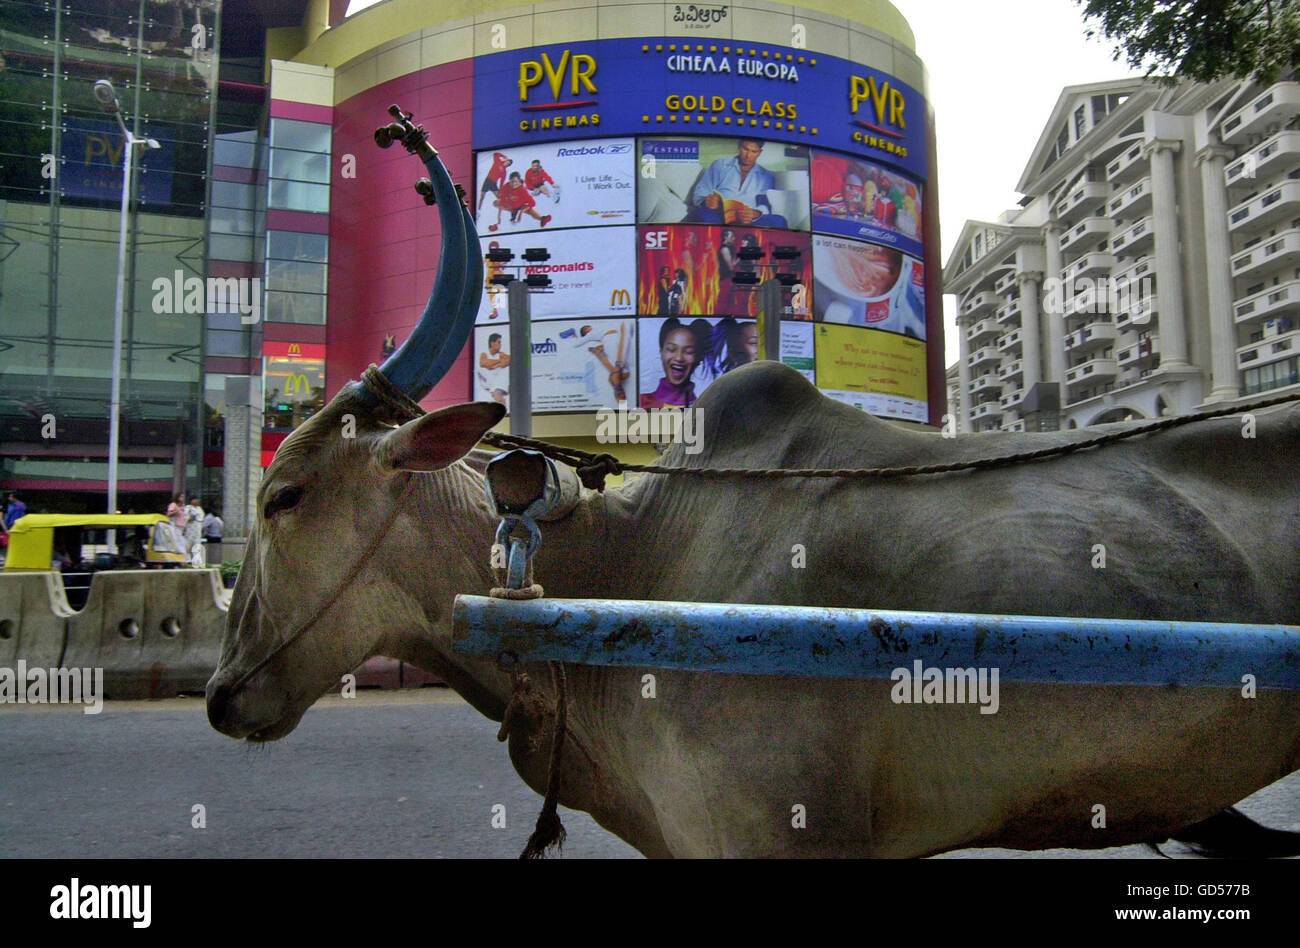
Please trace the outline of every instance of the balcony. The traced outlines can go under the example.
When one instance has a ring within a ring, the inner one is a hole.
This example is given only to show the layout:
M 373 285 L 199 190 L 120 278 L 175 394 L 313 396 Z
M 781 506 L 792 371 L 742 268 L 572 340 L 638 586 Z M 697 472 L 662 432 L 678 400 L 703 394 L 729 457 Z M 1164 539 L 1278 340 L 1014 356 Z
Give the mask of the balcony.
M 998 335 L 1002 331 L 994 319 L 986 317 L 969 326 L 966 331 L 968 341 L 975 342 L 986 337 Z
M 1019 359 L 1005 364 L 998 369 L 998 373 L 999 377 L 1006 381 L 1023 374 L 1023 365 L 1022 360 Z
M 1158 295 L 1143 297 L 1135 297 L 1126 305 L 1122 305 L 1119 311 L 1115 315 L 1114 323 L 1116 330 L 1124 330 L 1134 328 L 1145 328 L 1151 325 L 1158 317 Z
M 1065 351 L 1070 352 L 1085 352 L 1116 341 L 1117 332 L 1113 323 L 1106 321 L 1094 321 L 1074 332 L 1069 333 L 1065 339 Z
M 1300 329 L 1294 329 L 1238 349 L 1238 365 L 1243 368 L 1252 368 L 1290 357 L 1300 351 Z
M 994 372 L 989 372 L 972 381 L 970 388 L 972 395 L 978 395 L 985 392 L 989 392 L 1000 395 L 1003 383 Z
M 1222 140 L 1228 144 L 1241 144 L 1250 135 L 1264 130 L 1271 124 L 1285 121 L 1300 112 L 1300 82 L 1280 82 L 1271 87 L 1225 120 L 1221 130 Z
M 1073 249 L 1078 253 L 1080 249 L 1090 246 L 1089 240 L 1098 242 L 1110 236 L 1113 226 L 1110 218 L 1094 217 L 1085 218 L 1060 238 L 1060 248 L 1063 254 Z
M 998 324 L 1004 327 L 1014 319 L 1018 323 L 1021 312 L 1021 302 L 1017 299 L 1008 302 L 999 308 L 996 313 L 996 320 Z
M 1116 354 L 1116 362 L 1118 367 L 1125 370 L 1136 368 L 1146 368 L 1152 366 L 1155 362 L 1159 352 L 1158 338 L 1148 338 L 1118 350 Z
M 1086 384 L 1097 384 L 1112 380 L 1119 374 L 1115 358 L 1095 358 L 1068 370 L 1066 375 L 1067 385 L 1072 386 Z
M 1152 217 L 1146 217 L 1116 235 L 1111 242 L 1111 251 L 1118 256 L 1128 257 L 1140 252 L 1154 245 L 1155 234 L 1153 221 Z
M 1026 430 L 1026 422 L 1022 419 L 1018 419 L 1017 421 L 1004 425 L 1001 430 L 1010 433 L 1024 433 Z
M 996 401 L 989 401 L 976 406 L 972 409 L 971 416 L 972 420 L 980 420 L 988 418 L 999 417 L 1003 414 L 1000 404 Z
M 1056 214 L 1059 220 L 1067 226 L 1073 223 L 1081 216 L 1099 206 L 1108 197 L 1109 189 L 1105 182 L 1083 182 L 1077 186 L 1056 204 Z
M 1225 180 L 1228 188 L 1251 188 L 1276 176 L 1285 176 L 1300 168 L 1300 130 L 1284 130 L 1273 136 L 1232 163 L 1225 170 Z
M 1016 329 L 1006 333 L 997 340 L 997 347 L 999 351 L 1005 354 L 1014 349 L 1019 350 L 1021 341 L 1021 329 Z
M 1128 286 L 1132 284 L 1138 284 L 1145 278 L 1150 278 L 1154 276 L 1155 260 L 1147 255 L 1139 258 L 1114 275 L 1114 281 L 1117 286 Z
M 968 299 L 962 306 L 962 316 L 970 316 L 985 309 L 993 309 L 997 304 L 998 299 L 994 293 L 988 290 L 977 293 Z
M 1260 323 L 1283 316 L 1300 316 L 1300 280 L 1292 280 L 1286 283 L 1272 287 L 1239 301 L 1234 308 L 1234 320 L 1239 325 Z
M 1023 403 L 1027 394 L 1027 389 L 1022 387 L 1003 394 L 999 401 L 1001 407 L 1006 410 L 1017 410 Z
M 999 296 L 1003 296 L 1018 284 L 1018 274 L 1013 270 L 1000 277 L 994 285 L 994 292 Z
M 1068 287 L 1077 279 L 1107 273 L 1115 266 L 1116 259 L 1112 254 L 1100 252 L 1090 252 L 1079 257 L 1075 262 L 1064 268 L 1061 274 L 1061 278 Z
M 1140 177 L 1147 170 L 1149 162 L 1144 152 L 1146 142 L 1135 142 L 1129 149 L 1107 166 L 1107 177 L 1113 185 L 1122 185 L 1135 178 Z
M 968 356 L 968 365 L 973 368 L 988 363 L 994 363 L 1000 360 L 1001 356 L 995 348 L 991 346 L 985 346 L 973 352 Z
M 1234 255 L 1232 259 L 1232 271 L 1234 277 L 1244 277 L 1258 275 L 1288 266 L 1300 260 L 1300 226 L 1282 232 L 1266 242 L 1262 241 L 1253 247 Z
M 1107 206 L 1109 214 L 1113 217 L 1132 218 L 1149 210 L 1152 205 L 1151 180 L 1149 176 L 1141 179 L 1111 199 Z
M 1262 193 L 1231 209 L 1228 216 L 1230 232 L 1249 232 L 1291 215 L 1300 210 L 1300 180 L 1287 179 L 1276 185 L 1268 188 Z

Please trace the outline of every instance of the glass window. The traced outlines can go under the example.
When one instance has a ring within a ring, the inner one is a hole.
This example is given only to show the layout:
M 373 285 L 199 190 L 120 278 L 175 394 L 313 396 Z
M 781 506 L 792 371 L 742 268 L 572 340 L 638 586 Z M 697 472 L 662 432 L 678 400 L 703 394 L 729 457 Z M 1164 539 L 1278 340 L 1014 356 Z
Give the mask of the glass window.
M 228 207 L 214 206 L 210 209 L 209 218 L 211 230 L 216 233 L 243 234 L 252 234 L 255 229 L 255 212 L 250 209 L 241 209 Z
M 265 317 L 269 321 L 319 325 L 325 323 L 325 296 L 310 294 L 279 291 L 267 291 Z
M 206 334 L 207 355 L 212 356 L 249 356 L 248 333 L 241 331 L 234 331 L 209 329 Z
M 272 151 L 270 172 L 271 178 L 292 179 L 328 183 L 330 178 L 329 155 L 277 148 Z
M 231 182 L 223 182 L 213 181 L 212 186 L 212 205 L 217 206 L 231 208 L 251 209 L 255 207 L 255 190 L 253 185 Z
M 236 140 L 235 136 L 216 136 L 214 140 L 213 163 L 219 165 L 247 168 L 254 167 L 255 151 L 255 146 L 252 139 L 256 132 L 235 133 L 246 140 Z
M 265 429 L 282 430 L 295 428 L 324 405 L 324 360 L 284 358 L 264 358 L 263 363 L 264 409 L 263 422 Z
M 278 118 L 273 118 L 271 122 L 270 143 L 273 148 L 290 148 L 304 151 L 329 153 L 330 149 L 330 125 Z
M 328 185 L 285 180 L 272 179 L 270 183 L 270 207 L 276 209 L 292 210 L 325 213 L 329 211 L 329 189 Z
M 1080 106 L 1074 113 L 1075 136 L 1076 140 L 1082 138 L 1085 132 L 1086 124 L 1086 114 L 1084 106 Z
M 289 260 L 327 262 L 328 238 L 324 235 L 298 233 L 272 230 L 267 232 L 267 257 Z
M 215 233 L 211 235 L 209 246 L 209 256 L 213 259 L 236 261 L 248 261 L 253 259 L 253 238 L 249 236 L 236 236 L 225 234 Z
M 327 267 L 322 263 L 276 260 L 268 260 L 266 286 L 268 290 L 280 290 L 313 293 L 324 293 L 326 289 L 326 275 Z

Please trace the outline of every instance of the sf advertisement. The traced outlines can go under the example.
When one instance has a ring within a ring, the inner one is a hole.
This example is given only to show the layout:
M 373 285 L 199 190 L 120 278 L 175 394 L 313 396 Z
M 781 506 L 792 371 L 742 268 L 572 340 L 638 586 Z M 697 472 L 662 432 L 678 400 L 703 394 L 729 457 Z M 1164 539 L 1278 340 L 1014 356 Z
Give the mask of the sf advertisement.
M 534 47 L 485 55 L 475 61 L 473 142 L 480 149 L 589 137 L 674 134 L 682 131 L 710 135 L 753 134 L 768 140 L 830 149 L 902 170 L 918 183 L 927 177 L 926 102 L 917 90 L 880 69 L 839 58 L 765 43 L 699 42 L 657 38 L 602 40 Z

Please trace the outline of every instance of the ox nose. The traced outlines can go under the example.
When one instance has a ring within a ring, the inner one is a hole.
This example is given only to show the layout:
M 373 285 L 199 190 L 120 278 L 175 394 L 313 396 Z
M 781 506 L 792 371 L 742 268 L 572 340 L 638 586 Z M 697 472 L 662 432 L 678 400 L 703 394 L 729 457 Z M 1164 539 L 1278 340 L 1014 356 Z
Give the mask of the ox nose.
M 221 684 L 214 686 L 208 685 L 206 697 L 207 713 L 208 719 L 212 727 L 219 732 L 226 733 L 223 727 L 232 691 L 229 685 Z

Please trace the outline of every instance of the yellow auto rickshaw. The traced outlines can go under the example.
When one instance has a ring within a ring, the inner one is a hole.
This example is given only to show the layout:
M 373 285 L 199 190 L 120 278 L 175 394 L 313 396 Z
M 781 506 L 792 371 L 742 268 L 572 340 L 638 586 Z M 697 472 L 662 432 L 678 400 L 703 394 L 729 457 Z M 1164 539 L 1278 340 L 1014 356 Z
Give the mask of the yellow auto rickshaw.
M 65 559 L 64 570 L 82 567 L 81 548 L 85 531 L 105 531 L 111 529 L 128 534 L 125 538 L 119 537 L 118 547 L 121 555 L 115 557 L 107 547 L 97 551 L 92 544 L 92 556 L 85 561 L 91 570 L 161 565 L 182 566 L 190 562 L 183 545 L 164 514 L 134 515 L 86 514 L 28 514 L 18 519 L 9 529 L 9 542 L 4 571 L 49 571 L 56 568 L 55 531 L 59 530 L 64 539 L 59 554 Z M 138 536 L 138 528 L 145 528 L 145 536 Z

